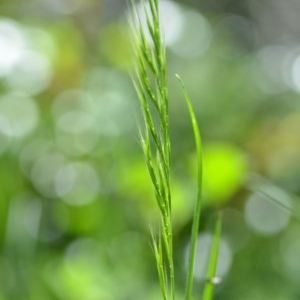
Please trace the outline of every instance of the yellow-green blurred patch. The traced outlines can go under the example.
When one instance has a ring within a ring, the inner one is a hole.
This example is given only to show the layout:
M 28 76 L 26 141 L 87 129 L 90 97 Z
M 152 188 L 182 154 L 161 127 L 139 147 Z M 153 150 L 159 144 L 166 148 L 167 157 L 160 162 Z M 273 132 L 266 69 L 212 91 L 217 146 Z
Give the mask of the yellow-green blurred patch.
M 54 259 L 46 265 L 44 275 L 47 283 L 51 289 L 59 298 L 72 300 L 81 299 L 87 299 L 91 300 L 96 299 L 112 299 L 114 298 L 107 297 L 112 287 L 112 280 L 111 276 L 108 276 L 108 271 L 102 256 L 103 256 L 99 245 L 94 240 L 84 239 L 80 239 L 70 244 L 66 251 L 64 257 L 58 259 Z
M 245 156 L 240 150 L 231 144 L 223 143 L 213 143 L 208 145 L 204 148 L 203 159 L 203 190 L 204 200 L 206 204 L 220 204 L 228 201 L 243 184 L 247 168 L 247 164 Z M 194 160 L 193 158 L 192 169 L 194 175 L 196 173 Z
M 49 34 L 51 34 L 55 42 L 58 47 L 58 53 L 54 58 L 53 65 L 55 70 L 55 74 L 53 83 L 53 87 L 55 86 L 56 90 L 79 86 L 80 80 L 85 68 L 84 63 L 84 50 L 85 45 L 83 40 L 79 33 L 70 24 L 64 23 L 60 23 L 49 29 Z
M 99 48 L 100 52 L 106 60 L 114 65 L 115 67 L 123 69 L 127 69 L 131 61 L 131 57 L 132 53 L 130 46 L 130 39 L 128 31 L 126 29 L 127 27 L 121 24 L 111 24 L 106 26 L 103 31 L 100 38 L 99 44 Z
M 189 187 L 184 185 L 184 183 L 180 182 L 174 178 L 171 183 L 172 201 L 173 226 L 175 230 L 185 225 L 188 221 L 192 219 L 194 209 L 195 205 L 195 194 L 190 191 Z
M 103 199 L 98 200 L 81 206 L 73 206 L 69 205 L 62 201 L 58 201 L 55 207 L 54 213 L 55 221 L 58 227 L 63 229 L 65 231 L 73 233 L 82 234 L 97 231 L 101 226 L 101 224 L 105 223 L 108 209 L 107 206 L 108 206 L 107 201 Z

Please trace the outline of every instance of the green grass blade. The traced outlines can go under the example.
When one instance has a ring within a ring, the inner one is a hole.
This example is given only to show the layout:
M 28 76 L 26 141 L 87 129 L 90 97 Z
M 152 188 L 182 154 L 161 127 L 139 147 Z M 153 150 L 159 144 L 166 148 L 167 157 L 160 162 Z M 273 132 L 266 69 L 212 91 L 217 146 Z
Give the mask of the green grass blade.
M 213 297 L 213 293 L 215 285 L 214 279 L 215 277 L 218 260 L 219 249 L 219 245 L 221 236 L 222 222 L 222 213 L 219 213 L 216 221 L 214 231 L 211 249 L 210 252 L 210 256 L 208 268 L 207 273 L 207 281 L 205 285 L 203 296 L 203 300 L 211 300 Z
M 201 137 L 199 128 L 198 123 L 196 119 L 195 113 L 190 100 L 188 94 L 182 81 L 178 75 L 176 75 L 180 83 L 188 108 L 192 124 L 196 146 L 198 175 L 197 176 L 197 194 L 196 205 L 194 213 L 192 229 L 191 238 L 191 243 L 189 256 L 188 269 L 188 273 L 187 278 L 185 300 L 191 300 L 193 291 L 193 286 L 194 270 L 196 253 L 198 233 L 201 213 L 202 201 L 202 148 Z

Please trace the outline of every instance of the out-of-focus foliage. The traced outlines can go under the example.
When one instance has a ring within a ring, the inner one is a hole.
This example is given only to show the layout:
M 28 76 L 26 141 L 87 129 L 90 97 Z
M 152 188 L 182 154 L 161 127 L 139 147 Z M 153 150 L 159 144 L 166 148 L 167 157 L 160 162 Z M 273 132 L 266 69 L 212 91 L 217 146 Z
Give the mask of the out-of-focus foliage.
M 157 213 L 151 187 L 138 140 L 139 108 L 129 75 L 133 69 L 131 50 L 132 39 L 127 24 L 128 9 L 122 0 L 85 0 L 68 1 L 32 0 L 28 1 L 2 0 L 0 4 L 0 299 L 11 300 L 31 299 L 92 300 L 140 299 L 151 300 L 160 299 L 153 255 L 150 245 L 149 228 L 156 229 Z M 172 151 L 172 180 L 178 296 L 184 292 L 183 275 L 186 269 L 186 255 L 195 195 L 195 148 L 187 110 L 174 74 L 179 73 L 184 81 L 194 105 L 200 125 L 204 142 L 204 185 L 205 207 L 199 238 L 200 243 L 195 285 L 200 291 L 205 280 L 205 265 L 211 241 L 212 221 L 216 208 L 224 208 L 224 226 L 217 274 L 224 279 L 216 288 L 216 299 L 229 300 L 266 299 L 287 300 L 299 298 L 300 252 L 299 200 L 300 194 L 300 99 L 299 5 L 297 1 L 264 0 L 256 1 L 183 1 L 160 0 L 167 54 L 170 96 Z

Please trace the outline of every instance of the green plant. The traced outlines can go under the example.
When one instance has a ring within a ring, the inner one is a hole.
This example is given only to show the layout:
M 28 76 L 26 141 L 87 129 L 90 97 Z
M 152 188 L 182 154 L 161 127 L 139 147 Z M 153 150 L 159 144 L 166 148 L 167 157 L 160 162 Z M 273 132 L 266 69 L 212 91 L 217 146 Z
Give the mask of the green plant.
M 133 80 L 140 103 L 144 121 L 144 129 L 140 131 L 140 138 L 149 174 L 155 191 L 155 195 L 161 218 L 161 232 L 159 236 L 152 234 L 153 246 L 162 296 L 164 300 L 175 300 L 175 275 L 173 253 L 172 208 L 172 198 L 170 186 L 171 168 L 171 146 L 169 130 L 169 100 L 167 84 L 166 57 L 166 50 L 161 35 L 161 31 L 158 0 L 149 0 L 149 6 L 142 2 L 143 11 L 147 26 L 144 28 L 135 4 L 132 5 L 134 13 L 132 23 L 133 27 L 136 57 L 136 75 Z M 202 146 L 199 128 L 193 108 L 187 92 L 183 83 L 177 74 L 190 115 L 196 146 L 198 170 L 197 186 L 198 190 L 192 228 L 185 298 L 187 300 L 192 300 L 195 258 L 202 203 Z M 221 231 L 221 215 L 217 218 L 208 269 L 208 279 L 204 289 L 203 300 L 212 299 L 214 284 L 212 279 L 215 275 L 218 253 L 218 247 Z M 147 39 L 149 34 L 151 41 L 150 46 Z

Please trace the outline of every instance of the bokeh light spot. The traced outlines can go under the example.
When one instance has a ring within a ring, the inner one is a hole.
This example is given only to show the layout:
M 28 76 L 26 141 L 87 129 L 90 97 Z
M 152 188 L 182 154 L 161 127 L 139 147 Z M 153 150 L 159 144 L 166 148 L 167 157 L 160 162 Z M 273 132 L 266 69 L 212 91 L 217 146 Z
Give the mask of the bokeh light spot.
M 9 74 L 22 57 L 25 47 L 26 43 L 23 35 L 17 23 L 9 19 L 0 19 L 0 77 Z
M 197 245 L 196 255 L 195 270 L 195 278 L 205 280 L 207 275 L 207 270 L 211 247 L 212 241 L 212 235 L 209 233 L 204 233 L 199 235 Z M 219 247 L 219 251 L 218 262 L 216 272 L 216 276 L 221 278 L 227 275 L 230 269 L 232 262 L 233 257 L 232 251 L 230 247 L 225 239 L 221 238 Z M 185 264 L 186 269 L 188 265 L 188 258 L 190 246 L 188 246 L 185 251 L 184 260 Z
M 57 173 L 65 162 L 65 158 L 61 154 L 57 153 L 48 153 L 37 158 L 32 167 L 31 172 L 31 179 L 36 189 L 43 195 L 47 197 L 56 197 L 55 185 L 54 181 Z
M 260 89 L 264 92 L 268 94 L 277 94 L 286 91 L 289 87 L 286 81 L 285 70 L 286 61 L 288 54 L 288 48 L 280 45 L 276 45 L 274 46 L 269 46 L 262 49 L 257 53 L 256 57 L 256 61 L 254 65 L 254 72 L 255 80 Z
M 171 44 L 171 50 L 175 53 L 181 57 L 186 58 L 197 58 L 206 51 L 209 47 L 211 42 L 212 36 L 212 31 L 208 22 L 200 13 L 194 11 L 186 10 L 183 13 L 182 29 L 179 32 L 178 38 Z
M 203 169 L 203 188 L 207 203 L 216 203 L 228 201 L 230 196 L 233 196 L 236 191 L 240 188 L 244 181 L 247 168 L 247 164 L 246 159 L 242 152 L 233 145 L 222 143 L 209 144 L 204 150 L 203 159 L 204 164 Z
M 47 57 L 37 52 L 31 51 L 24 51 L 24 52 L 18 63 L 15 67 L 6 78 L 6 83 L 10 89 L 24 92 L 31 95 L 37 94 L 47 88 L 50 82 L 52 75 L 52 69 L 49 61 Z
M 55 188 L 57 195 L 70 205 L 83 205 L 91 202 L 95 200 L 98 194 L 100 187 L 100 182 L 97 174 L 95 170 L 89 165 L 85 163 L 72 163 L 64 166 L 60 169 L 56 175 L 55 180 Z
M 0 97 L 0 114 L 1 118 L 7 121 L 9 127 L 2 127 L 2 131 L 7 129 L 8 131 L 4 133 L 13 137 L 23 137 L 29 134 L 34 130 L 38 123 L 39 119 L 39 111 L 38 107 L 33 99 L 28 96 L 24 94 L 18 93 L 10 93 Z
M 270 200 L 274 197 L 282 201 L 284 205 L 290 205 L 290 201 L 289 197 L 278 189 L 272 188 L 272 190 L 264 193 L 256 192 L 250 196 L 246 204 L 245 209 L 245 218 L 247 223 L 249 227 L 259 234 L 264 235 L 272 235 L 276 234 L 284 229 L 288 225 L 290 218 L 290 213 L 277 205 Z
M 291 69 L 292 77 L 292 82 L 294 86 L 297 91 L 300 91 L 300 55 L 298 55 L 295 59 L 292 65 L 292 71 Z

